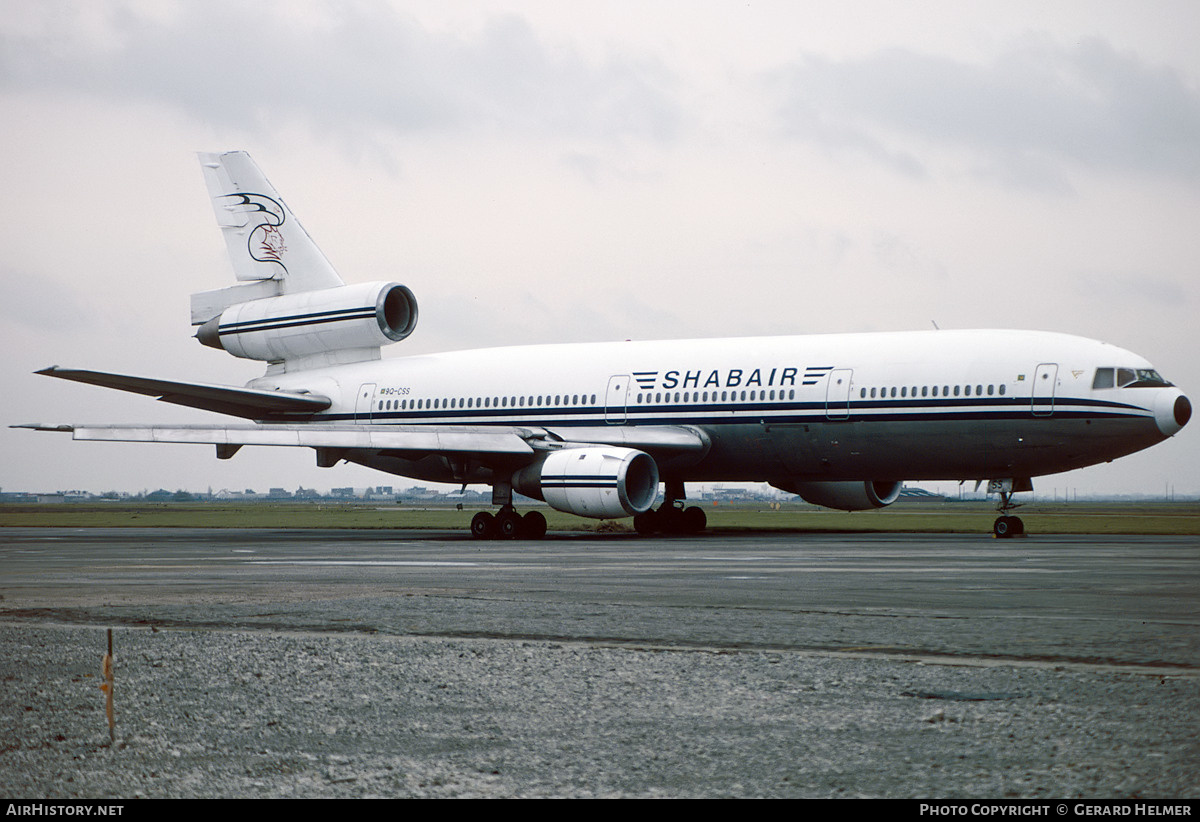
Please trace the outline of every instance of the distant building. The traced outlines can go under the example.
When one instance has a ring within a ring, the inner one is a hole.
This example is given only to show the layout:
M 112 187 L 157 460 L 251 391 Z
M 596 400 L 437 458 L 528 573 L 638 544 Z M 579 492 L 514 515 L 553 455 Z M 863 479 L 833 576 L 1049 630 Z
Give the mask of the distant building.
M 931 492 L 917 487 L 906 486 L 901 489 L 900 498 L 913 501 L 946 501 L 943 495 Z

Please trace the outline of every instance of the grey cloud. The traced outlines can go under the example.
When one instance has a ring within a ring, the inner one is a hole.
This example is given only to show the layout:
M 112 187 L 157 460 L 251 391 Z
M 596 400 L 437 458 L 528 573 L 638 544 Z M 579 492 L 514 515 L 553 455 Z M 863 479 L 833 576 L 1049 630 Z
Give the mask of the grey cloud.
M 860 58 L 838 61 L 809 56 L 773 75 L 781 94 L 779 117 L 790 135 L 834 148 L 854 149 L 915 174 L 927 169 L 932 148 L 952 147 L 973 153 L 973 169 L 1011 184 L 1063 190 L 1071 164 L 1100 169 L 1170 176 L 1200 186 L 1200 93 L 1171 68 L 1147 66 L 1134 55 L 1119 52 L 1104 40 L 1092 39 L 1065 48 L 1041 38 L 1029 40 L 987 64 L 973 64 L 896 48 Z
M 376 129 L 399 134 L 432 130 L 560 133 L 581 139 L 670 139 L 678 126 L 679 110 L 669 91 L 673 79 L 663 67 L 620 56 L 596 63 L 587 61 L 566 47 L 544 43 L 521 17 L 493 17 L 478 35 L 435 33 L 385 4 L 330 4 L 322 21 L 300 20 L 287 4 L 227 2 L 187 2 L 174 17 L 144 16 L 127 6 L 109 16 L 110 35 L 102 42 L 68 20 L 33 37 L 10 31 L 0 35 L 0 87 L 14 92 L 32 89 L 86 93 L 122 100 L 143 100 L 175 107 L 207 122 L 265 131 L 295 122 L 333 133 Z
M 1074 275 L 1073 286 L 1076 292 L 1089 298 L 1131 311 L 1169 309 L 1179 311 L 1190 311 L 1190 293 L 1177 279 L 1168 276 L 1150 273 L 1088 271 Z
M 40 334 L 49 329 L 69 328 L 74 332 L 89 332 L 97 330 L 95 313 L 88 311 L 69 285 L 42 272 L 36 273 L 18 268 L 4 262 L 0 267 L 0 328 L 0 337 L 13 340 L 24 339 L 27 335 L 25 330 L 8 333 L 7 328 L 30 329 Z

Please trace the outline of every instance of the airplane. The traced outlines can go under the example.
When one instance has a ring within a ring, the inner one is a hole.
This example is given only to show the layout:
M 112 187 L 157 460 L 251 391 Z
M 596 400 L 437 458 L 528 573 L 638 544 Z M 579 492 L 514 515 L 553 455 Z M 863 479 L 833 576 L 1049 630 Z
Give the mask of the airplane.
M 548 525 L 540 511 L 516 512 L 513 493 L 543 501 L 555 509 L 594 519 L 628 518 L 642 535 L 703 532 L 708 524 L 703 508 L 686 505 L 686 482 L 764 482 L 819 506 L 855 512 L 894 504 L 907 480 L 983 481 L 998 498 L 994 536 L 1011 537 L 1025 532 L 1012 495 L 1032 489 L 1032 478 L 1113 460 L 1169 439 L 1191 419 L 1191 401 L 1140 356 L 1109 344 L 1066 334 L 1020 330 L 942 330 L 670 341 L 633 341 L 504 347 L 383 359 L 380 348 L 412 335 L 419 311 L 413 291 L 397 282 L 345 283 L 246 152 L 199 154 L 210 198 L 234 268 L 237 284 L 191 296 L 191 321 L 200 344 L 266 364 L 265 375 L 238 387 L 51 367 L 35 373 L 142 394 L 250 421 L 199 425 L 28 425 L 15 427 L 70 432 L 76 440 L 210 444 L 224 460 L 245 446 L 311 447 L 321 468 L 345 461 L 417 480 L 491 486 L 496 513 L 479 511 L 469 525 L 476 539 L 543 538 Z

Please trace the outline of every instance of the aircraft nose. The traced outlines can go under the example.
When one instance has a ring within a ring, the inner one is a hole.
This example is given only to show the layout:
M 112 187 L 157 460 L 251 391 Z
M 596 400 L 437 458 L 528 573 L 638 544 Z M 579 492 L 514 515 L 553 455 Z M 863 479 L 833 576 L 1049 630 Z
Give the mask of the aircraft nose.
M 1192 412 L 1191 401 L 1177 389 L 1163 392 L 1155 406 L 1155 418 L 1160 431 L 1167 436 L 1172 436 L 1184 427 L 1190 419 Z

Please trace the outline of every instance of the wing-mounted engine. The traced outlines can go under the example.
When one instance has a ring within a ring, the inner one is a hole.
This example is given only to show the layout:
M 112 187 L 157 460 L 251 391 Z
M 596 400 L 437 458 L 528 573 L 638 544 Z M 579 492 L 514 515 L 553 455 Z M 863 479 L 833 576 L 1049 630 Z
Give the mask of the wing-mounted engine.
M 784 491 L 797 494 L 808 503 L 834 509 L 848 511 L 870 510 L 884 507 L 893 503 L 899 498 L 903 486 L 902 482 L 849 481 L 833 482 L 799 482 L 787 480 L 785 481 L 773 481 L 770 485 Z
M 576 447 L 552 451 L 541 461 L 520 470 L 513 477 L 513 488 L 526 496 L 545 501 L 557 510 L 597 519 L 620 518 L 634 516 L 650 509 L 657 497 L 659 480 L 657 465 L 647 453 L 631 449 L 614 447 Z
M 378 282 L 345 286 L 253 300 L 233 305 L 201 325 L 196 336 L 202 344 L 223 350 L 237 357 L 271 362 L 295 360 L 321 354 L 343 353 L 335 360 L 343 362 L 377 357 L 380 346 L 404 339 L 413 332 L 417 319 L 417 302 L 411 291 L 401 284 Z

